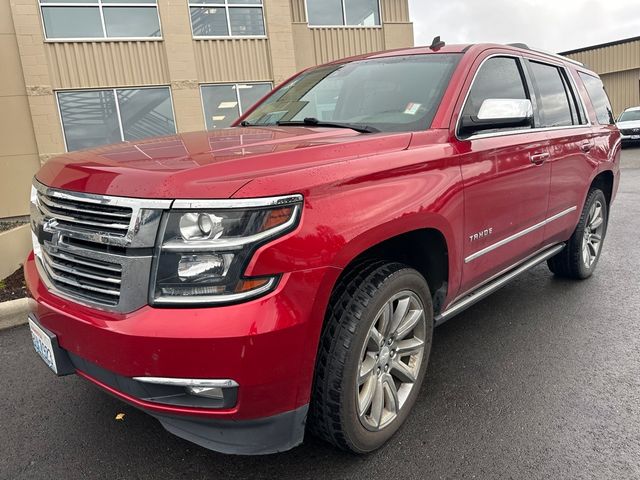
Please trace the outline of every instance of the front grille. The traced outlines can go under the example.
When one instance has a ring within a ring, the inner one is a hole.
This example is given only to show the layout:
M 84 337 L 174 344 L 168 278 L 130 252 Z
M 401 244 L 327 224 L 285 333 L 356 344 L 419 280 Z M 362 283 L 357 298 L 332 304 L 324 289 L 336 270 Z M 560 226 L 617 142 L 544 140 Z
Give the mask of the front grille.
M 621 129 L 621 133 L 628 136 L 631 135 L 640 135 L 640 128 L 635 128 L 633 129 Z
M 130 198 L 69 191 L 47 187 L 35 180 L 31 194 L 31 222 L 36 263 L 41 278 L 49 290 L 58 295 L 79 303 L 104 310 L 111 310 L 126 313 L 134 311 L 147 303 L 152 260 L 152 253 L 163 212 L 171 207 L 172 200 Z
M 105 305 L 116 306 L 119 302 L 122 279 L 122 269 L 121 265 L 99 261 L 88 257 L 78 255 L 44 244 L 41 258 L 43 267 L 54 285 L 58 290 L 72 296 L 79 297 L 89 301 Z
M 40 207 L 45 216 L 56 221 L 61 225 L 74 229 L 91 230 L 96 230 L 116 236 L 125 236 L 130 226 L 133 213 L 132 208 L 85 201 L 80 201 L 76 199 L 65 198 L 61 195 L 55 195 L 38 192 L 38 199 Z

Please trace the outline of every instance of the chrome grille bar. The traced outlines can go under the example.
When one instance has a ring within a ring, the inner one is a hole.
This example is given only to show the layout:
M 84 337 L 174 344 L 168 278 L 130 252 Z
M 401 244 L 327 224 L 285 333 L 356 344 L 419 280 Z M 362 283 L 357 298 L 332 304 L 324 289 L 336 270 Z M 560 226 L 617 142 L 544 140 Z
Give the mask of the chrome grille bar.
M 74 262 L 78 264 L 97 269 L 120 273 L 123 269 L 118 265 L 114 265 L 103 263 L 98 263 L 94 260 L 90 260 L 82 257 L 74 257 L 59 251 L 55 253 L 51 252 L 46 252 L 50 257 L 57 258 L 64 261 L 64 260 Z
M 82 290 L 86 290 L 85 295 L 91 292 L 114 297 L 115 299 L 119 298 L 120 294 L 119 288 L 108 288 L 101 285 L 80 279 L 76 277 L 56 273 L 53 268 L 47 262 L 43 260 L 42 264 L 50 278 L 55 282 L 71 286 Z M 60 288 L 62 286 L 56 285 Z
M 103 207 L 98 209 L 96 204 L 92 204 L 93 209 L 84 208 L 82 203 L 78 202 L 74 202 L 67 200 L 61 200 L 41 194 L 39 194 L 39 200 L 44 203 L 50 208 L 53 209 L 65 210 L 71 212 L 76 212 L 110 217 L 114 217 L 117 219 L 123 218 L 127 220 L 130 220 L 132 213 L 131 211 L 126 212 L 118 211 L 108 211 Z
M 40 204 L 40 208 L 45 215 L 50 218 L 55 220 L 72 224 L 78 224 L 85 227 L 87 226 L 100 228 L 110 230 L 120 230 L 123 236 L 129 228 L 129 222 L 125 223 L 112 223 L 102 222 L 97 219 L 91 220 L 87 220 L 77 215 L 73 216 L 71 215 L 53 211 L 43 204 L 44 202 Z
M 48 265 L 54 269 L 77 277 L 81 277 L 111 284 L 120 285 L 121 283 L 119 276 L 111 275 L 104 275 L 96 273 L 91 273 L 85 269 L 77 267 L 73 267 L 71 263 L 63 264 L 56 261 L 46 252 L 44 252 L 44 256 Z

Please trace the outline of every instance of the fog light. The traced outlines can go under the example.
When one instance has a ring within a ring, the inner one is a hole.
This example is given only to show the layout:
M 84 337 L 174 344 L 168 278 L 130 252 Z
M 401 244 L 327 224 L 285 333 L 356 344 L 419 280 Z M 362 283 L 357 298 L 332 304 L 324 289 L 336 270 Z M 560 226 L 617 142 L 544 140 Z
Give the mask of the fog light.
M 186 388 L 187 392 L 192 395 L 196 396 L 209 398 L 222 400 L 224 399 L 222 387 L 199 387 L 191 386 Z

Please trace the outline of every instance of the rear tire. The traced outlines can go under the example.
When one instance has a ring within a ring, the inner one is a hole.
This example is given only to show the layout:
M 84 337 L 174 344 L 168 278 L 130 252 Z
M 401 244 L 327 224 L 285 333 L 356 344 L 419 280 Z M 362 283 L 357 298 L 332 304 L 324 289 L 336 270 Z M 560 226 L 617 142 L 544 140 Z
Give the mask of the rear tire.
M 606 234 L 608 221 L 608 207 L 605 195 L 599 188 L 592 188 L 588 195 L 576 229 L 569 240 L 565 249 L 547 261 L 549 269 L 557 276 L 574 279 L 586 279 L 592 275 L 598 263 Z
M 431 348 L 434 323 L 430 291 L 424 277 L 417 271 L 399 263 L 370 262 L 361 265 L 345 275 L 336 288 L 332 296 L 320 342 L 308 424 L 310 432 L 342 449 L 357 453 L 366 453 L 378 449 L 398 430 L 407 417 L 416 400 L 424 377 Z

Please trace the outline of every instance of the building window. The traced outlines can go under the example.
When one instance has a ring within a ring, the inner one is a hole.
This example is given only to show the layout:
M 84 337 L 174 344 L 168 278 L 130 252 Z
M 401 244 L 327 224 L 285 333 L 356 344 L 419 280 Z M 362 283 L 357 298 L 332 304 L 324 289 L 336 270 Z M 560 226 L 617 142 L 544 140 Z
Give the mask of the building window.
M 363 26 L 368 27 L 381 25 L 379 6 L 379 0 L 307 0 L 307 5 L 308 23 L 312 26 Z
M 156 136 L 175 134 L 176 130 L 169 87 L 150 87 L 148 88 L 132 88 L 97 90 L 59 91 L 57 97 L 67 151 L 70 151 L 123 141 L 136 140 Z
M 265 36 L 265 27 L 262 0 L 189 0 L 192 29 L 194 37 L 218 37 L 241 36 Z
M 161 37 L 161 32 L 156 0 L 88 0 L 61 1 L 55 0 L 39 0 L 41 9 L 46 40 L 82 40 L 107 38 L 120 39 L 157 38 Z
M 205 85 L 201 86 L 203 106 L 206 126 L 208 130 L 220 129 L 228 127 L 259 100 L 264 96 L 271 91 L 272 87 L 271 83 L 254 83 L 250 84 L 231 84 Z

